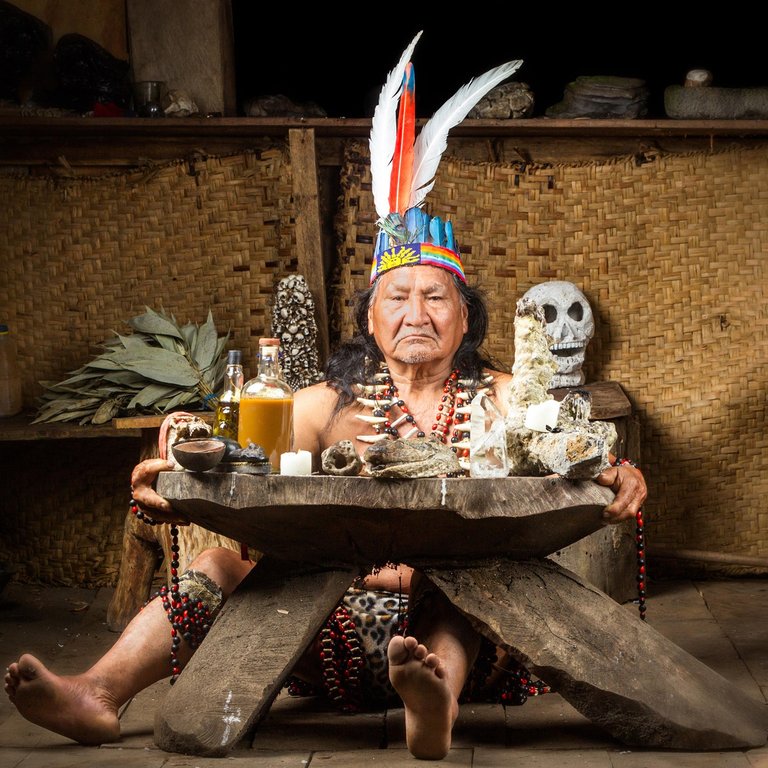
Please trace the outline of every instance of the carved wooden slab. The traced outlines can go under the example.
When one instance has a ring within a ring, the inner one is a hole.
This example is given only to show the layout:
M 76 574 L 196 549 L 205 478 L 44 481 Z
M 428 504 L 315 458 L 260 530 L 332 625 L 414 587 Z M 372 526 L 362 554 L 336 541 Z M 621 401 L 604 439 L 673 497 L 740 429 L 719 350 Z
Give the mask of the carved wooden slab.
M 764 703 L 756 701 L 595 588 L 555 564 L 545 561 L 491 561 L 467 569 L 445 570 L 425 569 L 426 574 L 470 619 L 479 631 L 508 650 L 584 715 L 626 745 L 693 750 L 722 750 L 764 746 L 768 735 L 768 711 Z
M 227 602 L 200 646 L 165 698 L 155 718 L 155 743 L 165 751 L 214 756 L 225 756 L 267 712 L 297 660 L 313 639 L 356 575 L 352 570 L 288 569 L 286 565 L 264 556 Z
M 282 559 L 333 566 L 382 564 L 391 561 L 413 564 L 462 562 L 499 555 L 514 558 L 543 557 L 603 527 L 602 510 L 613 500 L 613 492 L 590 481 L 573 482 L 560 478 L 514 477 L 490 480 L 473 478 L 392 480 L 357 477 L 309 476 L 305 477 L 263 476 L 229 473 L 162 472 L 157 490 L 193 522 Z

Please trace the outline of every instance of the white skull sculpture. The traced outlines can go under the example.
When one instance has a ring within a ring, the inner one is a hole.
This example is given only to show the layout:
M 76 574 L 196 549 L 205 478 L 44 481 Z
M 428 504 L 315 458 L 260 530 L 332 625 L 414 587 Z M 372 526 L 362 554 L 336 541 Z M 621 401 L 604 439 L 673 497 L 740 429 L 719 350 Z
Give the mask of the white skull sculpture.
M 558 367 L 550 384 L 550 388 L 582 385 L 586 377 L 582 370 L 587 346 L 594 334 L 595 328 L 593 312 L 588 301 L 580 289 L 572 283 L 563 281 L 550 281 L 533 286 L 524 294 L 524 298 L 530 299 L 543 308 L 547 333 L 552 339 L 551 349 Z

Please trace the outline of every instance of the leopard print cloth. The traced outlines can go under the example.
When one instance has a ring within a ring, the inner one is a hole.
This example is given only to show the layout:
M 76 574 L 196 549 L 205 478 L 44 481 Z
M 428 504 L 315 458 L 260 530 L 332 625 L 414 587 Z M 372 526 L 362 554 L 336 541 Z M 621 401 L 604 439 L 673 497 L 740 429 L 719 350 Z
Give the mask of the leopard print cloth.
M 349 588 L 342 601 L 356 627 L 364 651 L 365 665 L 362 675 L 362 686 L 366 701 L 371 706 L 382 705 L 395 702 L 398 698 L 389 680 L 387 658 L 387 648 L 392 637 L 400 632 L 408 610 L 408 596 L 391 592 Z

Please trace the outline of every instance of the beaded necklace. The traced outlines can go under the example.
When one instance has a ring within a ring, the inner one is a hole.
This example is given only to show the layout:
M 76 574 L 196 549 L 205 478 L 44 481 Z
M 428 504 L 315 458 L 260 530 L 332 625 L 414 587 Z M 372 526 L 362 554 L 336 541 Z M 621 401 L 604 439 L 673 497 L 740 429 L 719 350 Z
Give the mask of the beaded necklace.
M 457 399 L 460 403 L 466 387 L 459 379 L 459 369 L 454 369 L 444 382 L 441 396 L 431 427 L 430 436 L 444 443 L 451 426 L 454 422 L 458 425 L 463 422 L 468 406 L 457 405 Z M 411 424 L 411 428 L 403 437 L 407 439 L 415 434 L 419 437 L 425 437 L 425 432 L 419 428 L 407 405 L 400 397 L 398 389 L 388 371 L 385 370 L 385 390 L 374 398 L 384 403 L 380 408 L 374 408 L 373 416 L 385 416 L 388 420 L 383 423 L 382 431 L 389 434 L 395 439 L 401 436 L 397 427 L 404 423 Z M 401 415 L 393 420 L 391 412 L 395 408 L 399 409 Z M 454 436 L 459 432 L 455 429 Z
M 415 418 L 400 395 L 386 364 L 382 363 L 379 371 L 373 377 L 373 383 L 362 386 L 363 395 L 357 398 L 358 402 L 371 408 L 372 415 L 358 414 L 356 418 L 370 424 L 374 431 L 373 435 L 358 435 L 357 439 L 363 442 L 372 443 L 382 440 L 417 437 L 426 437 L 426 432 L 417 425 Z M 460 370 L 456 368 L 446 377 L 429 436 L 445 444 L 450 433 L 451 448 L 457 453 L 464 469 L 468 468 L 470 442 L 469 438 L 471 413 L 470 402 L 479 391 L 474 381 L 462 378 Z M 482 382 L 485 388 L 492 382 L 492 377 L 486 376 Z M 411 426 L 403 435 L 399 429 Z

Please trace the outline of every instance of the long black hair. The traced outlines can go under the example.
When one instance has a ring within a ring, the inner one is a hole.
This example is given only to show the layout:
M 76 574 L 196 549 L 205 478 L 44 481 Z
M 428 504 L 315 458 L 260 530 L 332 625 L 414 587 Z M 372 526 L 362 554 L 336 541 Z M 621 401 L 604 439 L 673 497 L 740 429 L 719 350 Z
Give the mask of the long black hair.
M 355 386 L 365 383 L 378 368 L 384 357 L 377 346 L 374 338 L 368 331 L 368 310 L 375 296 L 377 283 L 357 295 L 355 309 L 356 335 L 349 341 L 340 346 L 329 358 L 325 372 L 325 380 L 339 395 L 336 407 L 336 413 L 353 402 L 356 397 Z M 484 296 L 478 288 L 469 286 L 456 277 L 452 276 L 463 303 L 466 307 L 468 328 L 454 357 L 453 366 L 461 371 L 462 378 L 479 381 L 484 369 L 499 366 L 480 350 L 488 329 L 488 313 Z

